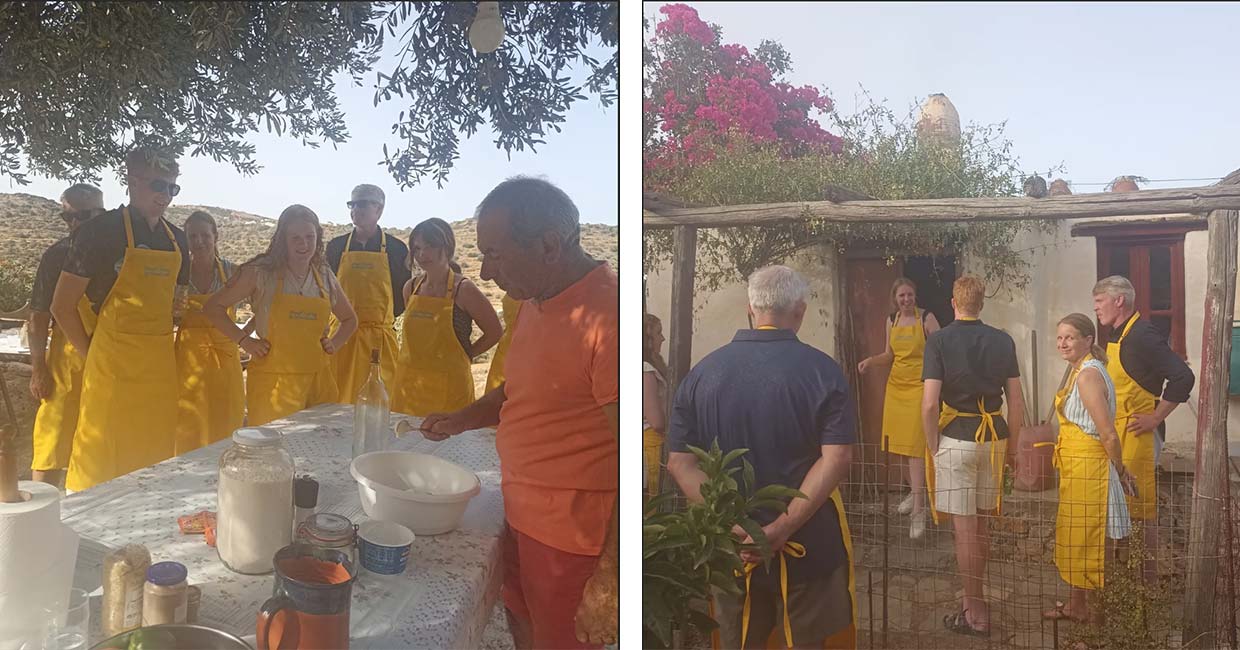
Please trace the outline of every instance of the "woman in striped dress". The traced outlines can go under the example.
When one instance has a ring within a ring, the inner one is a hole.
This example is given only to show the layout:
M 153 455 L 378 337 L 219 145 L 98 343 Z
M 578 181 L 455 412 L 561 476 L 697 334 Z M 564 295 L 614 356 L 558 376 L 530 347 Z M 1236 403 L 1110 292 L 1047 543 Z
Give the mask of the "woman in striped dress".
M 1061 576 L 1072 588 L 1069 604 L 1059 603 L 1043 615 L 1046 619 L 1098 620 L 1099 611 L 1095 603 L 1091 604 L 1090 592 L 1103 588 L 1106 541 L 1127 537 L 1131 528 L 1125 495 L 1133 491 L 1134 479 L 1123 466 L 1121 444 L 1114 426 L 1116 402 L 1115 390 L 1105 366 L 1105 353 L 1097 344 L 1093 319 L 1073 312 L 1058 323 L 1057 348 L 1071 369 L 1055 399 L 1059 431 L 1055 451 L 1055 462 L 1059 472 L 1059 501 L 1056 525 L 1055 562 Z

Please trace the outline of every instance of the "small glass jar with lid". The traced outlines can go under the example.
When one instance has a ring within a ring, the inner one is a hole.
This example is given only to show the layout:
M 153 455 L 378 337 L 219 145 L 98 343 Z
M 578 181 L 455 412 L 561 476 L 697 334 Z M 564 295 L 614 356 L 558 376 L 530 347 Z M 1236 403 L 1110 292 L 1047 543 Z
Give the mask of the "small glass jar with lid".
M 147 581 L 145 585 L 141 620 L 143 626 L 186 623 L 188 599 L 187 568 L 182 564 L 175 562 L 160 562 L 150 566 L 147 571 Z
M 315 513 L 302 522 L 298 529 L 297 541 L 313 545 L 322 548 L 338 550 L 347 554 L 354 567 L 358 567 L 358 552 L 356 544 L 356 536 L 357 526 L 344 516 L 331 513 Z
M 274 428 L 240 428 L 232 435 L 233 445 L 222 454 L 219 467 L 217 529 L 217 551 L 222 562 L 231 570 L 245 574 L 265 574 L 273 571 L 273 558 L 277 551 L 291 543 L 294 512 L 293 489 L 295 467 L 293 458 L 285 447 L 283 434 Z

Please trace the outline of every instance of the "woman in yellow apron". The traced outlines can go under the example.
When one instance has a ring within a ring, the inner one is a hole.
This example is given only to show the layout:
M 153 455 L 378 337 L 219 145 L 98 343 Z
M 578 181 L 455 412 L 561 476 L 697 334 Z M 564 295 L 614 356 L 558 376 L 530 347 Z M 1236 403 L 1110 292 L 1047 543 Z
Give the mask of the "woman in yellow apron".
M 81 406 L 66 482 L 67 490 L 79 491 L 170 458 L 175 446 L 170 432 L 175 428 L 177 393 L 172 314 L 178 276 L 182 266 L 182 252 L 169 225 L 161 219 L 154 228 L 162 228 L 172 243 L 173 251 L 138 248 L 134 243 L 133 218 L 127 205 L 121 210 L 126 237 L 126 250 L 115 282 L 101 306 L 83 372 Z
M 224 439 L 243 424 L 245 412 L 243 373 L 237 344 L 212 325 L 203 312 L 203 308 L 210 295 L 222 290 L 236 270 L 233 264 L 220 259 L 217 248 L 218 228 L 214 218 L 208 212 L 196 211 L 186 219 L 185 228 L 190 245 L 191 267 L 191 293 L 188 299 L 188 309 L 179 326 L 176 338 L 176 358 L 179 381 L 178 421 L 176 430 L 175 453 L 179 455 Z M 229 319 L 235 323 L 235 308 L 230 307 L 227 312 Z
M 506 292 L 501 302 L 503 324 L 504 332 L 493 355 L 489 368 L 486 386 L 486 392 L 491 391 L 503 384 L 505 380 L 504 367 L 504 362 L 514 334 L 518 316 L 523 302 L 513 299 Z
M 348 300 L 325 262 L 322 230 L 317 215 L 304 205 L 293 205 L 283 210 L 267 251 L 244 265 L 234 281 L 207 301 L 204 311 L 212 324 L 251 355 L 246 384 L 247 425 L 258 426 L 320 404 L 335 402 L 339 393 L 330 358 L 357 328 L 357 319 Z M 227 307 L 248 300 L 255 310 L 254 322 L 241 329 L 228 317 Z M 340 322 L 337 331 L 329 337 L 329 314 Z M 248 331 L 252 328 L 258 337 L 250 337 Z
M 475 396 L 471 362 L 498 342 L 502 335 L 502 326 L 493 306 L 472 282 L 462 277 L 460 267 L 452 260 L 455 252 L 455 238 L 450 225 L 440 219 L 432 218 L 419 223 L 411 232 L 409 240 L 410 259 L 422 269 L 423 274 L 410 280 L 404 289 L 406 302 L 395 386 L 392 391 L 392 411 L 420 417 L 436 412 L 452 412 L 473 403 Z M 483 335 L 471 344 L 470 337 L 474 321 L 479 325 Z
M 1103 588 L 1107 540 L 1125 538 L 1131 529 L 1124 495 L 1131 491 L 1132 477 L 1124 467 L 1120 439 L 1114 425 L 1116 394 L 1105 365 L 1106 355 L 1097 344 L 1094 323 L 1089 317 L 1074 312 L 1059 321 L 1056 347 L 1071 369 L 1055 399 L 1059 430 L 1054 459 L 1059 471 L 1059 501 L 1056 525 L 1055 561 L 1061 576 L 1072 588 L 1069 604 L 1057 603 L 1054 609 L 1043 613 L 1044 618 L 1099 622 L 1097 605 L 1090 603 L 1090 592 Z
M 891 294 L 895 310 L 887 322 L 887 344 L 884 352 L 861 361 L 858 368 L 862 374 L 876 367 L 891 365 L 884 398 L 882 443 L 885 450 L 901 457 L 906 467 L 911 492 L 898 505 L 899 514 L 911 514 L 909 533 L 912 539 L 922 538 L 926 528 L 926 491 L 925 438 L 921 421 L 922 381 L 922 365 L 926 338 L 940 327 L 934 315 L 916 308 L 916 285 L 908 278 L 898 278 L 893 284 Z
M 393 386 L 398 345 L 394 325 L 395 320 L 392 281 L 387 248 L 387 235 L 379 229 L 378 236 L 381 240 L 379 252 L 350 250 L 355 230 L 347 236 L 339 267 L 338 280 L 345 295 L 349 296 L 358 318 L 357 332 L 334 357 L 336 379 L 340 390 L 338 402 L 353 404 L 370 373 L 371 350 L 380 349 L 380 376 L 386 387 Z
M 662 459 L 662 450 L 666 425 L 667 375 L 667 366 L 661 354 L 661 349 L 665 340 L 660 320 L 652 314 L 645 314 L 643 321 L 643 389 L 642 398 L 643 420 L 643 457 L 647 496 L 652 497 L 659 494 Z

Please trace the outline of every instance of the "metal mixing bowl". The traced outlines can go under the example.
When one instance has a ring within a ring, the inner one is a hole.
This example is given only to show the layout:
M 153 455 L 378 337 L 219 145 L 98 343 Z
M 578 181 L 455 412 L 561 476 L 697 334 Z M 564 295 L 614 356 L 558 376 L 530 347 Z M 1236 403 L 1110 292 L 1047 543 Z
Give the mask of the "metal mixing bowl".
M 173 624 L 166 624 L 139 628 L 149 630 L 163 630 L 171 633 L 176 640 L 178 650 L 254 650 L 241 639 L 226 632 L 197 625 Z M 92 646 L 89 650 L 103 650 L 107 648 L 127 648 L 129 636 L 138 630 L 132 630 L 114 636 Z

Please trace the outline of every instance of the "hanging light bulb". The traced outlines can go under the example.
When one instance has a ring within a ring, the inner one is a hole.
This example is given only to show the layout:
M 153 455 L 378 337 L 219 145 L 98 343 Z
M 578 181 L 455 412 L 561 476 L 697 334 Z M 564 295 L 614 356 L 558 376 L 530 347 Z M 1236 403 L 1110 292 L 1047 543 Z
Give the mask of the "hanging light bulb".
M 499 48 L 503 41 L 505 33 L 503 22 L 500 15 L 498 1 L 492 1 L 484 0 L 477 3 L 476 15 L 468 33 L 468 38 L 471 45 L 478 53 L 485 54 L 493 52 Z

